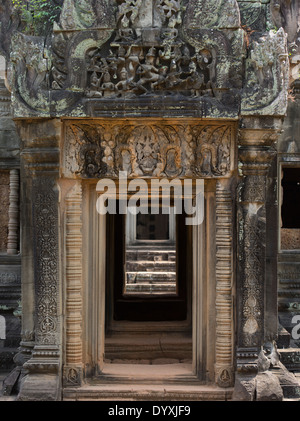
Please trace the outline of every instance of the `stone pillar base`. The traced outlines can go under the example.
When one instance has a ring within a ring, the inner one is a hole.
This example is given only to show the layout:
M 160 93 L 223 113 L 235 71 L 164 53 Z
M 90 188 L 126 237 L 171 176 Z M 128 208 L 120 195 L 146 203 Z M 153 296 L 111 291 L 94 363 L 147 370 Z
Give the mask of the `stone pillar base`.
M 16 400 L 19 401 L 61 401 L 61 395 L 60 380 L 58 374 L 27 374 L 22 380 L 20 390 Z
M 237 374 L 232 399 L 234 401 L 283 401 L 283 391 L 278 378 L 276 375 L 269 371 L 260 372 L 255 375 Z

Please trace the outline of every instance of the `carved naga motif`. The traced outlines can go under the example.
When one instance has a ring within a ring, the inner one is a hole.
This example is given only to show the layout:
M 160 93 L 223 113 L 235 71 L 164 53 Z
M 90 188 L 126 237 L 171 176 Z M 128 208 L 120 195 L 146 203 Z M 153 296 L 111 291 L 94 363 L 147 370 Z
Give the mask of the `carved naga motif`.
M 128 177 L 165 177 L 169 178 L 189 176 L 196 177 L 223 177 L 230 175 L 232 157 L 231 148 L 231 126 L 223 125 L 219 126 L 209 125 L 205 126 L 193 125 L 148 124 L 126 125 L 121 124 L 111 125 L 105 123 L 97 125 L 74 124 L 67 125 L 64 165 L 66 176 L 85 178 L 118 177 L 120 171 L 125 171 Z
M 268 34 L 253 42 L 250 56 L 247 60 L 246 65 L 247 78 L 242 99 L 242 114 L 273 114 L 280 113 L 286 109 L 289 78 L 289 66 L 287 44 L 287 36 L 282 27 L 275 33 L 271 31 Z

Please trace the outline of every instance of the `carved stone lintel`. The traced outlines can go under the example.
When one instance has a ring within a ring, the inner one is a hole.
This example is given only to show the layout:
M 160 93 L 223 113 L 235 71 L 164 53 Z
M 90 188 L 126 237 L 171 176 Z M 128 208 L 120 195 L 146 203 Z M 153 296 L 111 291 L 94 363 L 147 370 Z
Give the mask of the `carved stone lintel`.
M 119 171 L 126 171 L 129 178 L 133 178 L 138 176 L 168 178 L 189 176 L 200 177 L 228 177 L 233 166 L 233 149 L 232 145 L 233 125 L 227 124 L 176 124 L 167 122 L 163 123 L 144 123 L 128 124 L 120 120 L 112 124 L 101 122 L 91 125 L 70 123 L 66 125 L 66 138 L 64 154 L 64 176 L 69 177 L 91 178 L 112 177 L 118 177 Z

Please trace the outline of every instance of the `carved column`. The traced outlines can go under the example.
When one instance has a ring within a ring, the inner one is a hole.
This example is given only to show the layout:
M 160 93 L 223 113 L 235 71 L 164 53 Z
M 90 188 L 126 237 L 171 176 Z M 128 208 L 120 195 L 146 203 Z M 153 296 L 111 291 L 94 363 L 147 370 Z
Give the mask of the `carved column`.
M 59 261 L 60 250 L 59 243 L 59 218 L 58 211 L 59 193 L 57 183 L 59 172 L 59 148 L 60 124 L 56 124 L 56 120 L 40 121 L 33 122 L 22 122 L 21 131 L 24 146 L 21 152 L 24 175 L 22 182 L 22 188 L 29 195 L 24 202 L 25 210 L 28 214 L 28 221 L 23 221 L 22 230 L 24 234 L 22 239 L 25 252 L 24 264 L 26 268 L 32 267 L 33 284 L 31 285 L 30 279 L 22 279 L 23 283 L 24 316 L 23 329 L 30 325 L 30 317 L 33 317 L 34 333 L 34 346 L 30 359 L 22 366 L 27 374 L 23 380 L 21 389 L 18 396 L 18 400 L 60 400 L 61 340 L 60 302 Z M 32 272 L 28 270 L 28 278 Z M 43 137 L 38 136 L 43 132 Z
M 66 291 L 66 362 L 64 368 L 64 384 L 67 386 L 80 386 L 82 379 L 82 285 L 82 191 L 81 182 L 77 182 L 66 197 Z
M 19 228 L 19 170 L 14 169 L 10 171 L 10 195 L 9 212 L 8 235 L 7 254 L 18 254 L 19 248 L 18 244 L 19 238 L 19 232 L 18 234 Z
M 233 279 L 233 201 L 231 191 L 223 185 L 222 181 L 218 181 L 216 188 L 216 355 L 215 372 L 216 382 L 222 387 L 228 387 L 233 385 L 233 295 L 232 287 Z
M 242 180 L 239 196 L 238 225 L 238 331 L 237 366 L 238 372 L 257 372 L 256 360 L 258 351 L 266 339 L 266 321 L 267 317 L 266 300 L 266 275 L 267 261 L 266 256 L 267 226 L 269 219 L 266 213 L 268 175 L 271 162 L 277 154 L 272 145 L 277 136 L 278 131 L 275 124 L 269 128 L 260 127 L 254 122 L 257 128 L 240 130 L 240 138 L 239 157 Z M 268 290 L 268 294 L 276 294 L 276 279 L 274 279 L 274 290 Z M 273 331 L 274 337 L 277 332 Z
M 19 152 L 20 142 L 12 116 L 11 109 L 11 95 L 5 86 L 4 80 L 0 78 L 0 162 L 1 178 L 8 176 L 8 203 L 6 203 L 5 196 L 0 195 L 1 204 L 0 205 L 2 220 L 6 225 L 2 227 L 4 236 L 0 241 L 4 246 L 0 255 L 0 315 L 4 316 L 6 324 L 6 337 L 5 341 L 0 348 L 0 369 L 10 370 L 14 366 L 15 356 L 20 342 L 21 336 L 20 300 L 21 298 L 21 257 L 19 245 L 19 180 L 20 156 Z M 17 374 L 15 369 L 6 377 L 3 389 L 3 393 L 7 394 L 11 393 Z M 2 238 L 2 229 L 0 236 Z

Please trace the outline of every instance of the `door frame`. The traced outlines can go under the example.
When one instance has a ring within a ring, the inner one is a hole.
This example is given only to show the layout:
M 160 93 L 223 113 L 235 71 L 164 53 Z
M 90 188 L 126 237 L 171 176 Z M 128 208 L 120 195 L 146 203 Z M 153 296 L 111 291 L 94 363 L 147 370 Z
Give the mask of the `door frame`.
M 235 324 L 233 314 L 234 293 L 233 284 L 234 278 L 233 273 L 233 199 L 230 187 L 230 180 L 222 180 L 206 179 L 205 184 L 205 216 L 203 224 L 193 227 L 191 240 L 193 245 L 192 312 L 193 361 L 190 375 L 203 382 L 219 382 L 222 373 L 226 373 L 224 379 L 228 378 L 228 374 L 233 375 L 234 334 Z M 93 375 L 100 375 L 104 367 L 105 333 L 105 322 L 107 311 L 105 299 L 107 295 L 105 267 L 106 253 L 106 217 L 96 213 L 96 202 L 97 198 L 96 187 L 97 180 L 84 180 L 82 184 L 82 248 L 83 252 L 82 256 L 83 274 L 82 278 L 83 318 L 82 340 L 80 345 L 83 349 L 83 369 L 86 377 Z M 165 323 L 161 331 L 173 329 L 172 324 Z M 233 383 L 231 378 L 229 383 L 226 379 L 225 387 Z M 72 295 L 68 296 L 67 290 L 67 298 L 72 304 Z
M 106 259 L 106 215 L 99 215 L 95 212 L 97 196 L 95 183 L 87 182 L 84 189 L 85 202 L 88 209 L 87 214 L 90 222 L 85 221 L 89 228 L 86 237 L 90 237 L 91 241 L 86 238 L 86 243 L 89 258 L 85 261 L 88 280 L 85 297 L 87 313 L 86 317 L 87 347 L 86 351 L 89 356 L 87 363 L 88 367 L 93 367 L 92 373 L 100 375 L 104 367 L 105 343 L 105 322 L 111 309 L 107 308 L 107 302 L 106 297 L 113 292 L 107 291 L 105 263 Z M 211 294 L 212 302 L 207 304 L 207 285 L 204 281 L 208 260 L 205 254 L 206 246 L 204 246 L 207 229 L 207 218 L 203 217 L 205 222 L 198 226 L 194 226 L 191 232 L 192 251 L 193 255 L 192 294 L 192 301 L 187 304 L 191 306 L 191 320 L 176 323 L 176 328 L 172 322 L 167 322 L 160 326 L 161 331 L 180 331 L 185 330 L 192 320 L 192 333 L 193 351 L 191 375 L 202 381 L 207 381 L 207 363 L 206 350 L 204 345 L 207 341 L 207 336 L 214 335 L 214 330 L 203 328 L 203 324 L 207 324 L 209 316 L 205 310 L 214 304 L 214 294 Z M 212 201 L 205 198 L 205 214 L 209 203 L 209 212 L 213 211 Z M 162 324 L 159 322 L 151 322 L 148 327 L 155 330 Z M 126 330 L 125 324 L 117 323 L 116 329 Z M 211 279 L 210 285 L 213 286 L 215 280 Z M 213 360 L 209 371 L 213 371 Z M 212 193 L 206 191 L 205 196 Z M 215 340 L 211 339 L 210 344 Z M 210 236 L 214 236 L 213 231 Z

